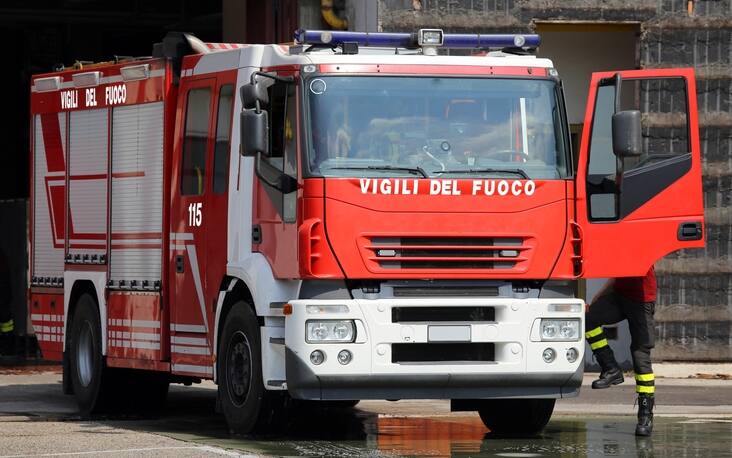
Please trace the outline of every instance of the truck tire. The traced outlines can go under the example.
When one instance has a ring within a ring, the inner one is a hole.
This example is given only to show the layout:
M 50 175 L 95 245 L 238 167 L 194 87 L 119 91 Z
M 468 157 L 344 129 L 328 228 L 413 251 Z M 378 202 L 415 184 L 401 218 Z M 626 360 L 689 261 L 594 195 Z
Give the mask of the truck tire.
M 102 353 L 100 317 L 96 301 L 90 294 L 84 293 L 77 300 L 71 324 L 67 342 L 67 350 L 70 354 L 69 363 L 69 369 L 72 387 L 81 413 L 84 417 L 105 410 L 106 405 L 108 377 Z
M 492 399 L 480 401 L 479 414 L 482 421 L 491 432 L 497 434 L 533 435 L 538 433 L 545 427 L 552 415 L 556 399 Z
M 249 304 L 241 300 L 233 306 L 225 320 L 218 351 L 218 394 L 221 401 L 221 407 L 230 430 L 234 434 L 249 434 L 255 431 L 261 431 L 268 426 L 272 411 L 271 406 L 275 393 L 267 393 L 262 378 L 262 370 L 260 332 L 258 321 Z

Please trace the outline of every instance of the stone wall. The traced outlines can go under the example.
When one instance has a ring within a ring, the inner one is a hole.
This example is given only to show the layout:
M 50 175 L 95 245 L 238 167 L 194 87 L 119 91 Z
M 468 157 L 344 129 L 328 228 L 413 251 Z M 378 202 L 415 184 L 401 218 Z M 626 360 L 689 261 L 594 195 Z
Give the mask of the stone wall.
M 658 263 L 659 290 L 656 360 L 732 361 L 732 12 L 732 0 L 561 0 L 378 0 L 377 22 L 380 31 L 403 31 L 426 27 L 441 27 L 449 32 L 529 32 L 534 30 L 536 21 L 638 23 L 641 31 L 638 61 L 641 68 L 692 66 L 696 68 L 702 154 L 704 168 L 703 185 L 705 202 L 707 246 L 702 250 L 691 250 L 673 254 Z M 663 129 L 663 119 L 658 119 L 656 128 Z

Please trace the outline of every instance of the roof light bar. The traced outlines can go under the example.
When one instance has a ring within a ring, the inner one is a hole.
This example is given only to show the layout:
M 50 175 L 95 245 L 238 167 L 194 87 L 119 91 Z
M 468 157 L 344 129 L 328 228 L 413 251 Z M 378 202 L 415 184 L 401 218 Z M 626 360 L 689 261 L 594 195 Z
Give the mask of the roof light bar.
M 432 46 L 439 45 L 423 39 L 430 36 L 423 33 L 396 33 L 336 31 L 306 30 L 301 29 L 294 32 L 295 43 L 319 46 L 338 46 L 344 43 L 351 42 L 357 43 L 361 46 L 371 46 L 413 48 L 423 45 Z M 530 34 L 442 34 L 442 41 L 441 46 L 447 48 L 460 48 L 477 49 L 515 47 L 526 48 L 534 48 L 540 45 L 540 35 Z M 428 34 L 436 34 L 437 29 L 422 29 Z

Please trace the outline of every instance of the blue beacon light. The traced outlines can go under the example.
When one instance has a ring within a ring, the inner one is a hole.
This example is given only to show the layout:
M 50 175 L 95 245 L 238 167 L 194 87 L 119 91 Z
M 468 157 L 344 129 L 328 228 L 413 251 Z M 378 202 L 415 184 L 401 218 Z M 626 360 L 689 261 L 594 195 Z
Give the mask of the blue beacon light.
M 305 30 L 301 29 L 295 32 L 294 38 L 297 44 L 302 44 L 320 46 L 336 46 L 346 43 L 356 43 L 360 46 L 373 46 L 411 48 L 418 48 L 418 37 L 424 32 L 434 32 L 439 29 L 423 29 L 416 33 L 364 32 L 337 31 Z M 443 34 L 443 39 L 441 47 L 475 49 L 516 47 L 521 48 L 537 48 L 540 43 L 540 35 L 532 34 Z M 424 44 L 425 47 L 434 45 Z

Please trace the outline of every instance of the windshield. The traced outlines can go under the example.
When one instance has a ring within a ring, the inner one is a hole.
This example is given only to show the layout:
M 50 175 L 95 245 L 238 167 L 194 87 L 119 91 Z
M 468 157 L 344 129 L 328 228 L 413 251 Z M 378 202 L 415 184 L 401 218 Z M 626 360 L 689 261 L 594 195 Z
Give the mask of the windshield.
M 305 81 L 310 117 L 308 162 L 310 175 L 333 177 L 397 176 L 434 177 L 469 177 L 500 176 L 537 179 L 556 179 L 567 177 L 566 151 L 555 81 L 537 79 L 359 76 L 318 76 Z

